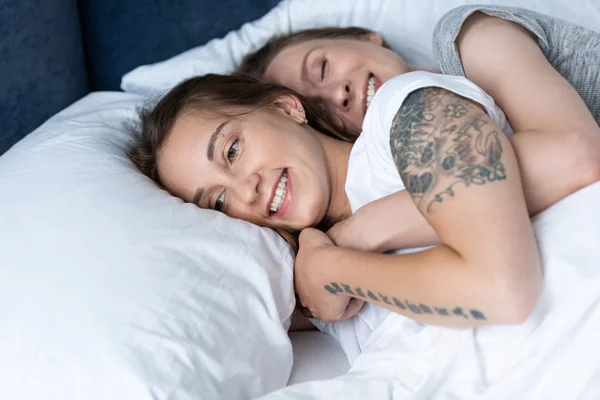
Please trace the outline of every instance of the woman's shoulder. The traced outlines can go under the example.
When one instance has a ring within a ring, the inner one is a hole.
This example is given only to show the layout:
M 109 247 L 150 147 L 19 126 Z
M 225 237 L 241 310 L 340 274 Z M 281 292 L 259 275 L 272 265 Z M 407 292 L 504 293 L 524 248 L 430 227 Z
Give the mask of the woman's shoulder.
M 435 26 L 432 41 L 433 51 L 436 62 L 441 71 L 446 74 L 457 75 L 465 75 L 457 42 L 460 36 L 476 34 L 480 41 L 495 40 L 493 36 L 487 33 L 500 30 L 512 30 L 524 32 L 534 37 L 543 51 L 547 51 L 549 47 L 547 34 L 548 26 L 557 20 L 545 15 L 527 9 L 514 7 L 497 6 L 468 5 L 455 8 L 444 15 Z
M 452 75 L 447 75 L 425 71 L 414 71 L 399 75 L 385 82 L 377 92 L 368 110 L 363 127 L 363 134 L 371 130 L 382 129 L 389 134 L 389 129 L 385 129 L 395 117 L 400 108 L 412 92 L 423 88 L 434 87 L 449 91 L 465 97 L 473 99 L 479 102 L 488 96 L 477 85 L 462 76 Z
M 400 112 L 408 122 L 414 113 L 423 113 L 419 108 L 422 104 L 411 105 L 407 103 L 410 94 L 421 89 L 430 88 L 437 88 L 436 95 L 442 95 L 447 92 L 470 100 L 482 106 L 485 111 L 502 127 L 504 132 L 511 133 L 510 129 L 505 124 L 504 115 L 500 109 L 496 107 L 493 98 L 477 85 L 463 76 L 447 75 L 425 71 L 414 71 L 397 76 L 387 81 L 377 92 L 367 112 L 363 126 L 362 140 L 366 141 L 366 146 L 373 142 L 384 142 L 388 145 L 391 128 L 394 121 Z

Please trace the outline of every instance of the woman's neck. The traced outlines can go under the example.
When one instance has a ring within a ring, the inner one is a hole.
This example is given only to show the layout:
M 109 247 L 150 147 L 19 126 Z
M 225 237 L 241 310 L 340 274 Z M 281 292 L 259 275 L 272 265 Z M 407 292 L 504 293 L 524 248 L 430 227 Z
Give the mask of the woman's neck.
M 352 213 L 350 205 L 345 189 L 350 153 L 353 144 L 336 139 L 324 135 L 321 139 L 330 175 L 331 192 L 329 205 L 325 216 L 317 228 L 325 231 L 338 222 L 349 217 Z

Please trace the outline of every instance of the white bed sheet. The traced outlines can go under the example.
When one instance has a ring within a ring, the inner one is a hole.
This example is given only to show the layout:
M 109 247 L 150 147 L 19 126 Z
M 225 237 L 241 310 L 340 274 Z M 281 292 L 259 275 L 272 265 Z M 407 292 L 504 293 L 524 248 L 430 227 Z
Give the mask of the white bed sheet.
M 314 380 L 330 379 L 342 375 L 347 372 L 350 367 L 346 356 L 339 342 L 324 332 L 316 331 L 303 331 L 289 333 L 292 342 L 294 362 L 289 380 L 287 385 L 292 385 Z
M 533 223 L 540 248 L 544 270 L 544 290 L 534 311 L 526 323 L 516 326 L 494 326 L 475 329 L 453 329 L 422 326 L 403 318 L 386 318 L 374 332 L 349 372 L 335 378 L 292 385 L 260 399 L 368 399 L 557 399 L 600 399 L 600 276 L 600 182 L 570 196 L 536 217 Z

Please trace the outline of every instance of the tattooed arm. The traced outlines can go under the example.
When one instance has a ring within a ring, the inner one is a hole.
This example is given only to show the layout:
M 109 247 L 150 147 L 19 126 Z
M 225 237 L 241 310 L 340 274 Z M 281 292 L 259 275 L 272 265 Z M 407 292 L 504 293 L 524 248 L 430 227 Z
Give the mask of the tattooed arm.
M 485 113 L 470 101 L 443 89 L 425 88 L 412 92 L 400 107 L 393 124 L 390 141 L 393 156 L 402 180 L 419 210 L 437 232 L 442 244 L 430 250 L 406 255 L 391 255 L 366 253 L 335 247 L 329 247 L 325 261 L 333 266 L 327 277 L 331 282 L 324 287 L 329 293 L 362 298 L 425 323 L 455 326 L 471 326 L 493 323 L 519 323 L 529 315 L 541 291 L 542 274 L 538 251 L 526 207 L 518 168 L 514 153 L 507 139 Z

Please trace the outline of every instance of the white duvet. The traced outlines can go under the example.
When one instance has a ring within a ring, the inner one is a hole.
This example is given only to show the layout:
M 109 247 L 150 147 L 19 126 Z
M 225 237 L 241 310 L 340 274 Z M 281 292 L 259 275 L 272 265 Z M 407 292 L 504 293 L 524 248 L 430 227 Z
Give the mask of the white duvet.
M 539 302 L 529 319 L 520 326 L 493 326 L 475 329 L 454 329 L 426 326 L 392 315 L 384 320 L 373 333 L 363 351 L 347 374 L 328 380 L 309 382 L 288 387 L 261 398 L 265 400 L 282 399 L 542 399 L 600 399 L 600 298 L 600 182 L 574 194 L 537 216 L 534 223 L 544 267 L 544 289 Z

